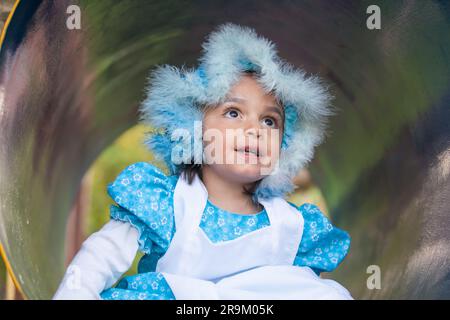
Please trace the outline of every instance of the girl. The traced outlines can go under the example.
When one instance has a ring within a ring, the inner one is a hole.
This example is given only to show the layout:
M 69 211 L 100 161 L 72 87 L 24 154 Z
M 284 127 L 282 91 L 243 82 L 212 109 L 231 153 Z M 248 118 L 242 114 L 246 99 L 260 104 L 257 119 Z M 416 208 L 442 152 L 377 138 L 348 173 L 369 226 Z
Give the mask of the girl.
M 121 172 L 115 181 L 108 185 L 108 193 L 117 204 L 110 207 L 111 221 L 87 239 L 71 263 L 55 295 L 54 299 L 352 299 L 350 293 L 336 281 L 319 278 L 320 273 L 334 271 L 349 251 L 350 238 L 347 233 L 333 226 L 316 206 L 308 203 L 298 206 L 284 200 L 285 195 L 293 190 L 292 178 L 312 157 L 314 147 L 323 141 L 326 117 L 333 114 L 330 105 L 331 97 L 318 78 L 310 77 L 280 59 L 272 42 L 257 35 L 252 29 L 228 23 L 215 30 L 203 45 L 204 52 L 197 70 L 184 70 L 169 66 L 158 67 L 150 80 L 147 98 L 141 107 L 142 120 L 160 130 L 146 141 L 151 150 L 168 165 L 171 174 L 167 176 L 153 165 L 143 162 L 134 163 Z M 145 253 L 138 265 L 138 275 L 124 277 L 114 288 L 115 283 L 130 267 L 138 250 Z

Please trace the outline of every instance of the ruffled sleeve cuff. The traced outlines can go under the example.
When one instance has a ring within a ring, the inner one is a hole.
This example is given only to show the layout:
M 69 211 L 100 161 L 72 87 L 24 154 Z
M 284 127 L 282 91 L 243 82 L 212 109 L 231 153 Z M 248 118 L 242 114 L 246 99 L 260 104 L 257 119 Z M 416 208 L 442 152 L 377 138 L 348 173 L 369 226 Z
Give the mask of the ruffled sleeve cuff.
M 111 205 L 110 208 L 110 218 L 113 220 L 125 222 L 131 224 L 134 228 L 138 230 L 139 234 L 138 245 L 139 243 L 139 250 L 146 254 L 150 254 L 152 250 L 153 240 L 151 239 L 155 237 L 149 229 L 147 225 L 135 215 L 127 210 L 119 206 Z
M 111 205 L 110 210 L 110 215 L 111 219 L 130 223 L 134 227 L 139 231 L 139 249 L 149 255 L 154 245 L 155 245 L 166 251 L 169 245 L 175 231 L 175 225 L 173 209 L 173 193 L 177 178 L 176 176 L 165 176 L 161 170 L 151 164 L 144 162 L 138 162 L 129 166 L 122 171 L 112 183 L 108 184 L 107 191 L 110 196 L 118 205 Z
M 349 251 L 351 239 L 348 233 L 332 225 L 329 220 L 315 204 L 305 203 L 300 206 L 296 206 L 304 218 L 304 227 L 301 242 L 296 257 L 294 261 L 294 265 L 311 267 L 318 276 L 322 272 L 332 272 L 343 261 Z

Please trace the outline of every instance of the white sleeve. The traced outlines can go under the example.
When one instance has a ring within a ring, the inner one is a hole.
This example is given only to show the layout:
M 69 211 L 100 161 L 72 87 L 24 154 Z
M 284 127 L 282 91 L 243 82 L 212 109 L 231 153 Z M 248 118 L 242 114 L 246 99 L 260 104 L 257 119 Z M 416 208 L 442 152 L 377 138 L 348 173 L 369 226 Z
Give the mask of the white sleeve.
M 100 293 L 104 290 L 111 287 L 131 266 L 136 255 L 139 246 L 138 242 L 139 234 L 138 230 L 128 223 L 114 220 L 111 220 L 98 231 L 94 233 L 87 239 L 83 243 L 80 249 L 68 267 L 66 272 L 53 298 L 55 300 L 70 300 L 81 299 L 85 300 L 100 299 Z

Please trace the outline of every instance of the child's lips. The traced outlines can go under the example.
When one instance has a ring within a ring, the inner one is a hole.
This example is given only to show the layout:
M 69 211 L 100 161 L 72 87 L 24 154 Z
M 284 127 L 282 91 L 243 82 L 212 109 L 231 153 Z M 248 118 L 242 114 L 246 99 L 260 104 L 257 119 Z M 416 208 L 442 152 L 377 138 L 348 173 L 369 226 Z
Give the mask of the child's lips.
M 252 154 L 258 157 L 260 156 L 259 149 L 257 145 L 246 145 L 244 146 L 235 148 L 235 152 L 236 151 L 248 154 Z
M 235 149 L 235 152 L 242 155 L 246 158 L 254 158 L 259 159 L 260 155 L 259 155 L 254 151 L 250 150 L 246 151 L 245 149 Z

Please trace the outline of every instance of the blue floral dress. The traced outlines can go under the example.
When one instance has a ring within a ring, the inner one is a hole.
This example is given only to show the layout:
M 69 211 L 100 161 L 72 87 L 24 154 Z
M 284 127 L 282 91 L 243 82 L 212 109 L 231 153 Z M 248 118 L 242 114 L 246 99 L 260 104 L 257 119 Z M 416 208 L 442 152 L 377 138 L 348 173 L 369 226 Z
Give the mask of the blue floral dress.
M 139 232 L 139 248 L 144 254 L 138 265 L 138 274 L 122 278 L 114 288 L 107 289 L 101 293 L 101 298 L 107 300 L 171 300 L 176 299 L 168 284 L 161 273 L 155 272 L 157 262 L 164 254 L 168 248 L 175 232 L 175 223 L 173 207 L 173 195 L 178 176 L 166 176 L 160 169 L 146 162 L 138 162 L 129 166 L 121 172 L 114 182 L 108 185 L 108 193 L 117 204 L 111 206 L 110 213 L 111 219 L 131 223 Z M 347 254 L 350 244 L 350 237 L 347 232 L 333 226 L 317 206 L 308 203 L 298 206 L 289 202 L 304 217 L 304 228 L 301 242 L 293 265 L 308 266 L 318 274 L 332 271 L 340 264 Z M 201 219 L 200 227 L 212 242 L 218 242 L 231 240 L 269 225 L 269 219 L 265 209 L 255 214 L 247 215 L 230 212 L 216 206 L 208 200 Z

